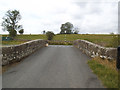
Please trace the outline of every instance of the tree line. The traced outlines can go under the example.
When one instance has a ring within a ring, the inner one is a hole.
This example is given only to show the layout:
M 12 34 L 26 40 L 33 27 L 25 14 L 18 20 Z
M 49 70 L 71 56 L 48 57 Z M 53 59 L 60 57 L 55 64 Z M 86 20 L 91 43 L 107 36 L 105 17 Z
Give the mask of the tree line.
M 14 38 L 17 34 L 18 31 L 20 34 L 23 34 L 24 32 L 23 26 L 21 25 L 19 25 L 19 21 L 21 20 L 21 15 L 19 11 L 17 10 L 8 10 L 5 15 L 2 19 L 3 19 L 3 21 L 1 25 L 3 28 L 2 27 L 3 31 L 8 31 L 9 32 L 9 36 L 12 38 Z M 60 28 L 61 30 L 59 34 L 78 34 L 79 30 L 78 32 L 78 28 L 74 28 L 73 24 L 69 22 L 64 23 L 66 24 L 62 24 Z M 53 33 L 55 32 L 49 31 L 46 32 L 44 29 L 43 34 L 47 34 L 45 35 L 50 36 L 48 39 L 49 41 L 51 38 L 52 37 L 56 34 Z

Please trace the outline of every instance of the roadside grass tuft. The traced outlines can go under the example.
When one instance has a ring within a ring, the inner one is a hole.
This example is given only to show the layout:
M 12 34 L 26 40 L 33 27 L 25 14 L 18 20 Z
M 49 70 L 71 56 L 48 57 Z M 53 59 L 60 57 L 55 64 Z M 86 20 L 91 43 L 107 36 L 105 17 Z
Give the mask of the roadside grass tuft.
M 88 64 L 93 71 L 93 73 L 95 73 L 102 82 L 105 87 L 110 88 L 118 88 L 118 72 L 115 67 L 115 61 L 113 61 L 103 60 L 99 58 L 95 58 L 93 59 L 88 61 Z

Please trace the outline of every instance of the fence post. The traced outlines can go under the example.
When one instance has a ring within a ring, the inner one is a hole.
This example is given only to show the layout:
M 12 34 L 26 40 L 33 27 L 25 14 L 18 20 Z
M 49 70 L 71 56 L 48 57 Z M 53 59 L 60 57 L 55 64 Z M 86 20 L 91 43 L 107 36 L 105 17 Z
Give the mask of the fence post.
M 117 61 L 116 65 L 118 70 L 120 70 L 120 45 L 117 49 Z

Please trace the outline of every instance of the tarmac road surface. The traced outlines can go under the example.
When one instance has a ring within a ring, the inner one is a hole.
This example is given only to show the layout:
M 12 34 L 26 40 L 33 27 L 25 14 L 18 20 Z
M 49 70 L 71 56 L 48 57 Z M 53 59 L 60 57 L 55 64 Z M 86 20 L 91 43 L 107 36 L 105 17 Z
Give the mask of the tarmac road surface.
M 2 79 L 3 79 L 2 83 L 3 88 L 104 88 L 101 83 L 98 79 L 96 75 L 92 73 L 92 71 L 87 64 L 87 61 L 90 60 L 90 57 L 89 57 L 84 54 L 78 49 L 72 46 L 56 45 L 50 45 L 47 47 L 42 48 L 26 58 L 17 65 L 13 67 L 12 67 L 7 71 L 3 73 Z

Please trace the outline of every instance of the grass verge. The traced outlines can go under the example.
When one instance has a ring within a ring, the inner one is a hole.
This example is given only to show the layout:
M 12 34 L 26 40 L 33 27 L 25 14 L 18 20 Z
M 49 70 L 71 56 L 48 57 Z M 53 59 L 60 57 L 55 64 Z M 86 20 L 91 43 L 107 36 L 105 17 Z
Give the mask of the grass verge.
M 118 86 L 118 72 L 115 67 L 115 63 L 117 62 L 113 61 L 103 60 L 99 58 L 95 58 L 93 59 L 88 61 L 88 64 L 93 71 L 93 73 L 95 73 L 102 82 L 103 85 L 107 88 L 116 88 L 120 87 L 120 83 Z

